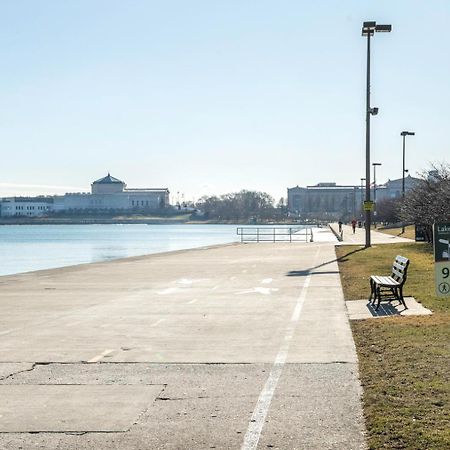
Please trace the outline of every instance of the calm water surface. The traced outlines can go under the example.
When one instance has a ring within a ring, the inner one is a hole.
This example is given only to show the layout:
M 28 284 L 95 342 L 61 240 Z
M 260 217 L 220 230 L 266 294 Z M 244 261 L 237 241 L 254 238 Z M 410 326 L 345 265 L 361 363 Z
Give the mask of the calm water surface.
M 127 257 L 233 242 L 237 240 L 235 225 L 143 225 L 139 224 L 113 225 L 17 225 L 0 226 L 0 276 L 4 275 L 72 265 L 76 264 L 97 262 Z

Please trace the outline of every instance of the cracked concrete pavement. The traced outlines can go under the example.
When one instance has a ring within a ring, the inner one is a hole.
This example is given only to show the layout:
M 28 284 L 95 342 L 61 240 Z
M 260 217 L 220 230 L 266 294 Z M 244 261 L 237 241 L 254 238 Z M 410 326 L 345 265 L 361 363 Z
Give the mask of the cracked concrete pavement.
M 331 237 L 315 243 L 241 244 L 176 252 L 4 277 L 0 277 L 0 446 L 5 449 L 34 448 L 57 449 L 195 449 L 199 448 L 360 449 L 365 447 L 356 354 L 345 308 Z

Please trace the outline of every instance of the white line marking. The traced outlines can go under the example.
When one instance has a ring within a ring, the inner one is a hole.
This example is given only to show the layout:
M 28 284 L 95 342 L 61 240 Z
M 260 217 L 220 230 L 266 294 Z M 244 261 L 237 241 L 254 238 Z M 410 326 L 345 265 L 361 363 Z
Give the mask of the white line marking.
M 149 326 L 153 327 L 157 326 L 157 325 L 166 320 L 167 319 L 159 319 L 159 320 Z
M 103 358 L 103 357 L 108 355 L 112 353 L 115 350 L 109 349 L 107 349 L 99 355 L 96 356 L 90 360 L 88 360 L 88 363 L 92 363 L 97 362 Z
M 290 343 L 294 334 L 306 296 L 307 290 L 311 279 L 311 275 L 307 275 L 305 282 L 290 320 L 286 328 L 286 333 L 275 360 L 274 364 L 267 380 L 261 392 L 254 410 L 242 445 L 241 450 L 249 450 L 256 449 L 265 420 L 267 414 L 271 403 L 272 398 L 287 359 Z
M 180 291 L 180 288 L 174 287 L 170 288 L 167 288 L 163 290 L 156 292 L 161 295 L 166 295 L 174 293 Z
M 10 333 L 21 329 L 22 328 L 17 328 L 13 329 L 10 329 L 0 332 L 0 335 L 5 335 Z
M 269 284 L 274 280 L 271 278 L 266 278 L 262 280 L 261 283 L 264 284 Z
M 186 303 L 188 304 L 192 304 L 197 302 L 198 300 L 199 299 L 194 299 Z
M 255 287 L 253 288 L 239 291 L 235 292 L 235 295 L 240 295 L 245 294 L 256 293 L 265 295 L 269 295 L 273 292 L 277 292 L 280 288 L 271 288 L 259 287 Z

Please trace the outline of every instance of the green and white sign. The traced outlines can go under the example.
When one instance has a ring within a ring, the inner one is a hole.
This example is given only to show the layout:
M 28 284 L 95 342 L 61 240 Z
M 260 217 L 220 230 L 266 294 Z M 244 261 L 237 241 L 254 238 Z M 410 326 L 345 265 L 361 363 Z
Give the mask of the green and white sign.
M 436 292 L 438 296 L 445 297 L 450 296 L 450 223 L 443 224 L 434 224 L 434 234 L 433 238 L 434 244 L 435 272 L 435 278 Z

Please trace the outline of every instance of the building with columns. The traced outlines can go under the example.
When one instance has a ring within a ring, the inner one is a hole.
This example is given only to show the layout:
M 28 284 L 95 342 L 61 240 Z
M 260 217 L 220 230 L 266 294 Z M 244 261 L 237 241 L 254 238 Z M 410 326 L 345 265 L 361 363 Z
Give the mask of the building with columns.
M 302 218 L 326 219 L 335 220 L 343 218 L 360 217 L 362 212 L 362 204 L 365 198 L 365 188 L 357 185 L 338 185 L 332 181 L 328 183 L 319 183 L 315 185 L 303 187 L 298 186 L 287 189 L 288 203 L 288 209 L 291 214 L 300 216 Z M 376 201 L 399 198 L 402 196 L 402 188 L 403 178 L 393 180 L 389 180 L 385 184 L 376 186 Z M 409 175 L 405 178 L 405 192 L 411 190 L 419 180 Z M 372 185 L 371 190 L 371 199 L 374 199 L 374 188 Z
M 91 184 L 91 193 L 67 193 L 62 195 L 43 197 L 8 197 L 0 200 L 0 216 L 16 216 L 20 215 L 35 216 L 45 215 L 52 212 L 74 212 L 93 211 L 104 212 L 117 210 L 131 212 L 156 211 L 169 205 L 169 190 L 165 188 L 128 188 L 124 182 L 112 176 L 108 173 L 105 177 L 98 179 Z

